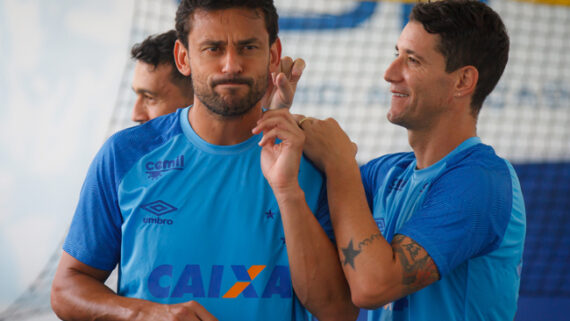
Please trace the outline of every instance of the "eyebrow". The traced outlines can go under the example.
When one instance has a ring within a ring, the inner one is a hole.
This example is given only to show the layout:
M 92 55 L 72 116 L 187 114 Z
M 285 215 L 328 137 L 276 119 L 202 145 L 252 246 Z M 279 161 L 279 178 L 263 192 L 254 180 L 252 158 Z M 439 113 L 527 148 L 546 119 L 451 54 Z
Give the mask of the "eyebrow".
M 238 45 L 246 45 L 254 43 L 259 43 L 260 41 L 260 40 L 254 37 L 252 38 L 247 39 L 239 41 L 238 40 Z
M 151 90 L 143 89 L 136 89 L 132 87 L 131 87 L 134 92 L 138 94 L 145 94 L 156 95 L 155 92 L 149 91 Z
M 223 41 L 206 40 L 200 43 L 201 46 L 208 45 L 219 47 L 225 44 L 227 42 Z
M 258 38 L 254 37 L 238 41 L 236 45 L 241 46 L 246 45 L 254 43 L 259 43 L 260 41 Z M 201 41 L 200 45 L 208 45 L 217 46 L 217 47 L 225 45 L 228 42 L 224 41 L 206 40 L 202 42 Z

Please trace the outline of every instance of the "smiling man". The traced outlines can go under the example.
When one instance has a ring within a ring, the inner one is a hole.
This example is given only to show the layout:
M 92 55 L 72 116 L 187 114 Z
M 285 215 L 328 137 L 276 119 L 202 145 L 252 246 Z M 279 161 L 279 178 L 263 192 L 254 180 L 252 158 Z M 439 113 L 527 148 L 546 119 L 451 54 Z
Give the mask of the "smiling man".
M 281 45 L 277 35 L 277 12 L 271 0 L 240 1 L 224 0 L 182 0 L 176 15 L 177 39 L 174 52 L 178 70 L 186 77 L 192 76 L 194 91 L 194 105 L 116 134 L 105 143 L 90 167 L 70 230 L 63 247 L 64 251 L 52 286 L 52 307 L 59 317 L 66 320 L 307 320 L 306 308 L 321 320 L 348 320 L 356 318 L 356 309 L 351 303 L 347 285 L 332 241 L 322 174 L 306 159 L 299 160 L 302 169 L 296 180 L 303 192 L 303 206 L 291 208 L 281 195 L 270 190 L 277 180 L 264 178 L 261 167 L 281 168 L 291 154 L 297 155 L 298 146 L 281 145 L 282 154 L 272 158 L 262 157 L 260 143 L 262 135 L 251 133 L 265 110 L 291 106 L 296 83 L 301 75 L 303 64 L 291 63 L 292 69 L 288 74 L 280 73 Z M 113 293 L 103 283 L 117 263 L 119 267 L 118 294 Z
M 305 135 L 291 135 L 280 129 L 287 123 L 274 114 L 265 115 L 255 132 L 264 131 L 263 148 L 273 149 L 273 139 L 278 138 L 291 145 L 304 145 L 305 154 L 325 171 L 331 216 L 339 253 L 354 303 L 367 310 L 367 320 L 405 321 L 456 320 L 504 321 L 513 319 L 516 312 L 526 223 L 523 197 L 517 176 L 509 162 L 497 156 L 491 147 L 482 143 L 476 129 L 478 115 L 485 99 L 499 81 L 508 60 L 509 38 L 500 17 L 481 1 L 444 0 L 415 5 L 396 45 L 396 57 L 383 76 L 390 85 L 392 97 L 387 117 L 389 121 L 406 129 L 413 152 L 386 155 L 373 160 L 359 168 L 356 162 L 354 145 L 334 120 L 299 119 Z M 289 173 L 295 171 L 297 164 L 293 161 L 280 174 L 289 178 L 282 185 L 293 184 L 295 177 Z M 298 188 L 289 188 L 288 199 L 295 199 L 299 193 Z

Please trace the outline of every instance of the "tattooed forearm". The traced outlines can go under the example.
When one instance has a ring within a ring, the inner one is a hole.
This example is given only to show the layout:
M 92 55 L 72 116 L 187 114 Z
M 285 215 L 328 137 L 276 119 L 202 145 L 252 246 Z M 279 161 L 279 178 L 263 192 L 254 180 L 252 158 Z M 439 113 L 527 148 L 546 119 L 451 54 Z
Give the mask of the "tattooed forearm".
M 343 264 L 344 265 L 349 264 L 355 270 L 354 260 L 357 255 L 361 253 L 364 247 L 369 245 L 375 240 L 381 238 L 381 233 L 377 233 L 372 235 L 368 238 L 365 239 L 358 244 L 358 249 L 355 249 L 353 245 L 353 240 L 351 239 L 347 247 L 341 249 L 345 258 Z
M 361 251 L 363 247 L 369 245 L 376 239 L 378 239 L 382 237 L 382 235 L 379 231 L 378 233 L 374 234 L 360 242 L 358 246 L 358 247 Z
M 404 271 L 402 283 L 408 288 L 408 291 L 414 292 L 438 280 L 439 278 L 439 273 L 433 261 L 426 251 L 411 238 L 398 234 L 393 237 L 392 244 L 395 255 L 397 255 L 400 261 Z
M 347 247 L 342 249 L 343 254 L 345 258 L 343 265 L 349 264 L 351 265 L 353 269 L 355 269 L 354 262 L 355 257 L 359 254 L 360 254 L 361 250 L 355 250 L 353 244 L 353 240 L 351 239 Z

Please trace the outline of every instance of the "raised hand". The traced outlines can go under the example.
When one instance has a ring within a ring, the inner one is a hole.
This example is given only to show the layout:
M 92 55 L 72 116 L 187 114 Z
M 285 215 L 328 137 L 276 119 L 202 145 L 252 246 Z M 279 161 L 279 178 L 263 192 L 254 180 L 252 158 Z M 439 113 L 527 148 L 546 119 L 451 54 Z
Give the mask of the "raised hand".
M 298 188 L 298 175 L 300 163 L 305 137 L 301 129 L 287 108 L 283 108 L 277 110 L 267 111 L 259 121 L 257 125 L 252 131 L 255 135 L 263 132 L 263 136 L 259 144 L 262 148 L 261 157 L 261 166 L 264 175 L 273 189 L 276 196 L 281 191 L 286 192 L 293 188 Z
M 272 73 L 266 94 L 263 99 L 262 106 L 269 110 L 273 110 L 283 108 L 290 108 L 292 104 L 297 85 L 300 78 L 305 67 L 305 63 L 303 59 L 299 58 L 293 61 L 291 57 L 282 57 L 280 64 L 280 71 L 276 73 Z
M 306 137 L 304 147 L 304 151 L 306 155 L 317 167 L 326 172 L 327 168 L 333 166 L 342 166 L 354 161 L 357 150 L 357 145 L 353 142 L 350 139 L 340 126 L 337 121 L 331 118 L 324 120 L 320 120 L 313 118 L 308 118 L 301 115 L 293 115 L 294 119 L 298 122 Z

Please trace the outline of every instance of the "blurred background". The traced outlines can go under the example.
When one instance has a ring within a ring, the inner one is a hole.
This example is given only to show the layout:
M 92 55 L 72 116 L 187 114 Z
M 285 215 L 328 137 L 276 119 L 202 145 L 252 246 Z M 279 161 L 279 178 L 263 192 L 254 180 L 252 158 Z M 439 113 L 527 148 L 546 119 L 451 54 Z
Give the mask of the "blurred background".
M 172 29 L 177 0 L 70 1 L 0 0 L 0 320 L 57 320 L 49 306 L 49 289 L 60 253 L 61 244 L 73 214 L 83 180 L 89 163 L 105 139 L 117 130 L 136 125 L 129 120 L 135 97 L 130 85 L 134 64 L 129 55 L 130 47 L 150 35 Z M 494 92 L 486 101 L 479 117 L 479 134 L 484 142 L 494 146 L 498 154 L 513 163 L 520 177 L 527 208 L 527 235 L 517 320 L 568 320 L 570 300 L 570 26 L 570 0 L 488 0 L 488 4 L 502 16 L 511 36 L 511 52 L 506 71 Z M 389 105 L 388 85 L 383 79 L 383 72 L 394 57 L 394 46 L 413 4 L 409 2 L 336 0 L 275 0 L 279 12 L 283 54 L 306 59 L 307 68 L 299 85 L 292 111 L 321 118 L 334 116 L 359 146 L 358 161 L 364 162 L 387 152 L 410 151 L 405 130 L 388 123 L 385 116 Z

